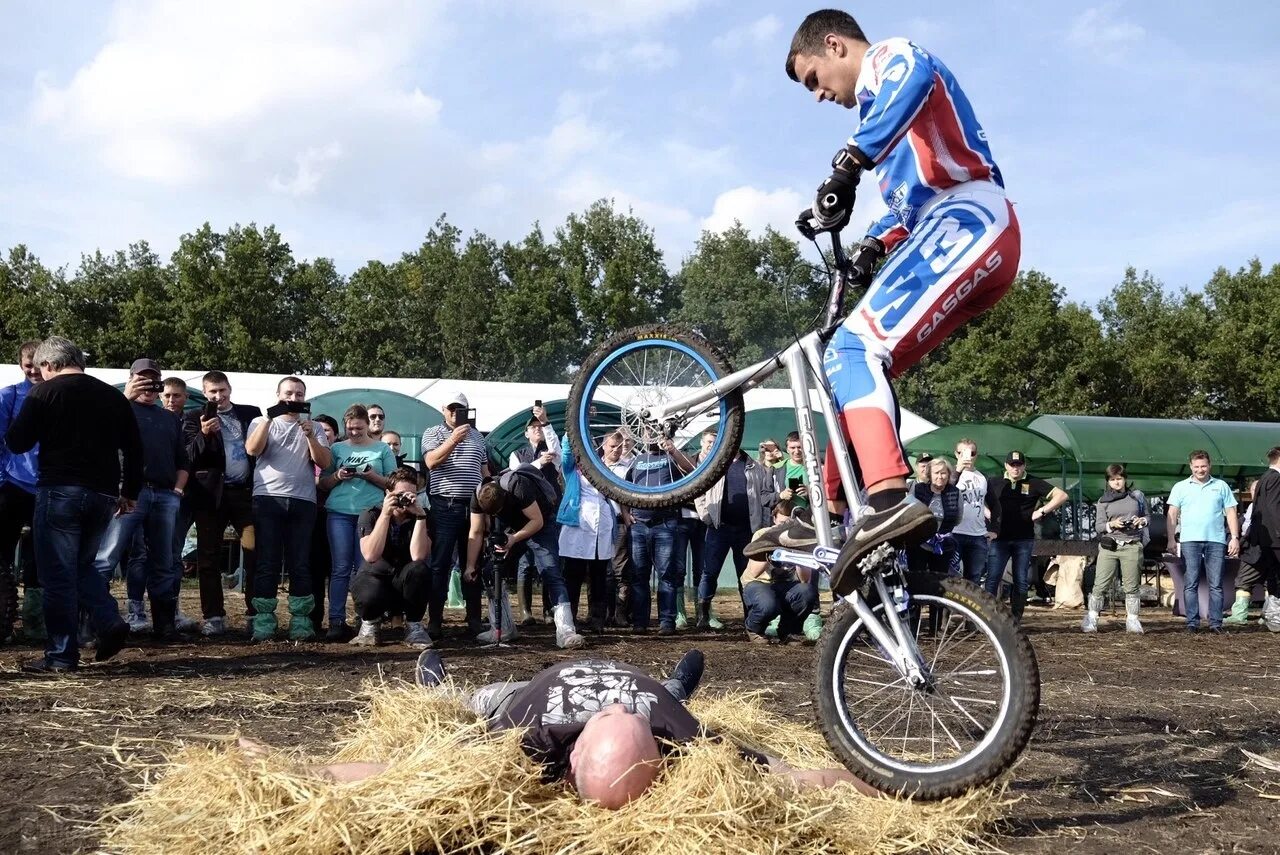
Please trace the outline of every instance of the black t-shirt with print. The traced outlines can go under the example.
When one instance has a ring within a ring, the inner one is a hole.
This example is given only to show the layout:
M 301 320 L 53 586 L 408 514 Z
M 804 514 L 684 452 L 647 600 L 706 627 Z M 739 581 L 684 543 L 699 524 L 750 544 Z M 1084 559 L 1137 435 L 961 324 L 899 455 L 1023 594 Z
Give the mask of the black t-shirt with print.
M 523 510 L 531 504 L 537 503 L 542 514 L 544 527 L 550 522 L 554 522 L 557 510 L 545 499 L 539 485 L 532 480 L 541 476 L 532 472 L 515 474 L 508 481 L 510 489 L 501 509 L 496 515 L 504 527 L 517 532 L 529 522 Z M 473 491 L 470 504 L 470 513 L 483 515 L 484 511 L 480 507 L 477 497 Z
M 621 662 L 602 660 L 581 660 L 552 666 L 536 674 L 501 714 L 490 722 L 491 729 L 528 728 L 522 739 L 522 747 L 529 756 L 544 767 L 544 777 L 548 780 L 560 779 L 567 773 L 570 754 L 587 721 L 604 707 L 622 703 L 629 711 L 646 716 L 661 750 L 665 753 L 705 732 L 698 720 L 656 680 L 633 666 Z M 743 756 L 767 764 L 762 754 L 741 748 Z
M 402 568 L 411 562 L 410 545 L 412 534 L 417 518 L 409 515 L 403 523 L 397 524 L 393 516 L 390 522 L 382 559 L 395 568 Z M 372 532 L 382 512 L 382 505 L 369 508 L 360 515 L 357 526 L 359 538 L 364 538 Z

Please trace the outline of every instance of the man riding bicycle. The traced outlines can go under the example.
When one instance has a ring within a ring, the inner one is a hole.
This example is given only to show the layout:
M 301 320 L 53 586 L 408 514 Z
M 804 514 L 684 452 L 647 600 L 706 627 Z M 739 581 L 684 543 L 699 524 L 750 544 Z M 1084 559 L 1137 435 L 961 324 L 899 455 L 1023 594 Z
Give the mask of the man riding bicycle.
M 862 172 L 872 170 L 890 212 L 876 222 L 851 256 L 851 283 L 868 286 L 863 299 L 834 334 L 824 353 L 825 370 L 871 511 L 854 530 L 830 581 L 837 595 L 859 574 L 843 572 L 876 546 L 890 540 L 913 544 L 931 535 L 935 520 L 928 507 L 907 494 L 906 476 L 909 472 L 899 434 L 899 410 L 890 379 L 915 364 L 965 322 L 991 307 L 1006 293 L 1016 275 L 1020 254 L 1020 230 L 983 130 L 958 82 L 940 60 L 905 39 L 894 37 L 871 45 L 852 16 L 835 9 L 808 14 L 793 37 L 786 63 L 787 74 L 822 100 L 859 110 L 860 126 L 833 160 L 831 175 L 819 186 L 813 206 L 800 214 L 796 224 L 805 237 L 842 230 L 849 222 Z M 829 499 L 839 500 L 840 476 L 829 448 L 824 478 Z M 888 254 L 878 273 L 874 266 Z

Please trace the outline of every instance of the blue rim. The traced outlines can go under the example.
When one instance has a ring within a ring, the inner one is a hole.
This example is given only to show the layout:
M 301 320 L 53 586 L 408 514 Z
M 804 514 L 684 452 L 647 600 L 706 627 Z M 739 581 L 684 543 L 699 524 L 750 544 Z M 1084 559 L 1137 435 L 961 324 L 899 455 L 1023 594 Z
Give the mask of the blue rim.
M 590 437 L 590 407 L 602 375 L 621 358 L 637 350 L 647 348 L 665 348 L 674 350 L 691 358 L 714 380 L 720 379 L 720 375 L 708 360 L 688 345 L 670 339 L 653 339 L 629 343 L 612 352 L 592 373 L 585 386 L 577 415 L 579 437 Z M 593 469 L 618 488 L 645 495 L 658 495 L 671 492 L 691 483 L 708 470 L 724 442 L 725 436 L 724 426 L 729 406 L 722 398 L 719 403 L 719 424 L 721 428 L 709 453 L 691 472 L 669 484 L 649 486 L 635 484 L 616 475 L 605 463 L 594 443 L 587 442 L 583 453 L 591 461 Z

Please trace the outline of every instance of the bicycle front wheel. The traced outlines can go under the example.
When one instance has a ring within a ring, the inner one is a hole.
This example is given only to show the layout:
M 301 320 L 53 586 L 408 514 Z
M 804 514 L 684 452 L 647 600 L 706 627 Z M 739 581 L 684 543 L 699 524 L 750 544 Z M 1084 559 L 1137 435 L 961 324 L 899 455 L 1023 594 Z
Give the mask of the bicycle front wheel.
M 696 334 L 666 325 L 628 329 L 607 341 L 588 356 L 573 383 L 567 405 L 567 431 L 582 475 L 604 495 L 627 507 L 651 509 L 683 504 L 706 492 L 725 473 L 739 448 L 743 432 L 744 408 L 742 392 L 737 390 L 669 416 L 661 425 L 648 418 L 649 408 L 685 397 L 732 373 L 727 360 L 715 347 Z M 607 463 L 604 441 L 613 434 L 623 442 L 624 459 L 637 455 L 649 471 L 644 479 L 628 478 L 627 466 Z M 684 467 L 676 456 L 658 453 L 658 443 L 668 437 L 693 463 Z M 707 453 L 699 455 L 703 434 L 709 430 L 711 439 Z
M 920 654 L 926 680 L 922 686 L 912 686 L 897 671 L 854 610 L 846 604 L 838 604 L 819 641 L 815 667 L 815 699 L 821 730 L 838 757 L 858 778 L 883 791 L 929 801 L 951 797 L 988 782 L 1007 770 L 1025 747 L 1037 717 L 1040 690 L 1038 666 L 1030 643 L 1010 612 L 976 586 L 961 579 L 923 574 L 907 575 L 910 606 L 902 616 Z M 884 603 L 872 606 L 878 616 L 883 615 Z

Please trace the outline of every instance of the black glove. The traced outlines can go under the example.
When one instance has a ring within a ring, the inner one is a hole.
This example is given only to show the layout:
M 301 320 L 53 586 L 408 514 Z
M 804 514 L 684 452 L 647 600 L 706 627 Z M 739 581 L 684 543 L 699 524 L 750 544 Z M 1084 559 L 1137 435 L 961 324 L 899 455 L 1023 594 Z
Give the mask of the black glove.
M 850 267 L 848 278 L 851 284 L 865 286 L 869 284 L 874 275 L 876 266 L 886 253 L 885 247 L 882 241 L 872 236 L 867 236 L 861 241 L 850 257 Z

